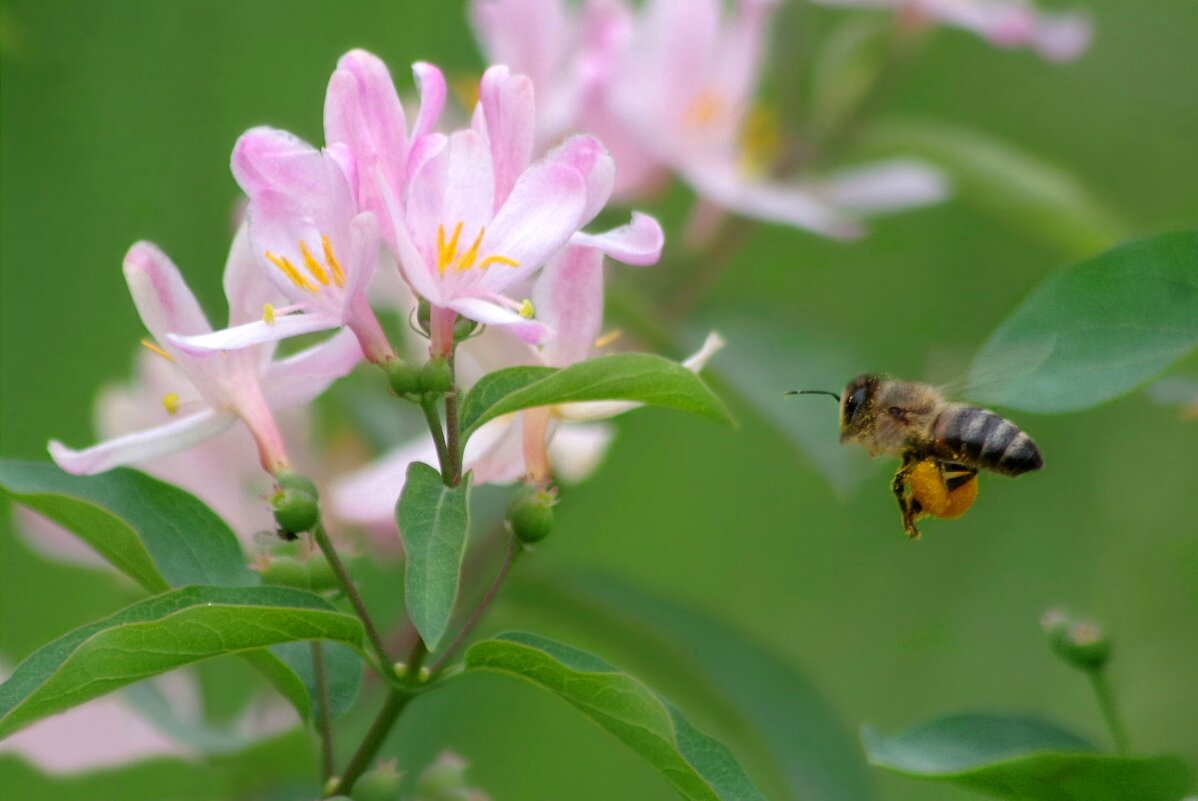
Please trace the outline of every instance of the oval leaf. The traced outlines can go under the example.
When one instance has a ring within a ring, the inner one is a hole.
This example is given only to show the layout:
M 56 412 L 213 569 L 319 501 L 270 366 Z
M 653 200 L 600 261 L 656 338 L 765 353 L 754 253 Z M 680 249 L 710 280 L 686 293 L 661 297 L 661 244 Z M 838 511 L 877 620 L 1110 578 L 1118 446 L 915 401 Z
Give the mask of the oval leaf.
M 974 206 L 1032 237 L 1045 241 L 1071 256 L 1083 256 L 1110 247 L 1126 228 L 1079 180 L 1058 167 L 986 133 L 942 123 L 923 121 L 915 122 L 886 122 L 872 125 L 864 144 L 881 155 L 897 154 L 920 157 L 945 170 L 951 175 L 955 193 Z
M 945 782 L 1020 801 L 1178 801 L 1190 787 L 1189 770 L 1181 760 L 1170 757 L 1120 757 L 1097 754 L 1087 742 L 1068 731 L 1039 718 L 1011 715 L 964 714 L 937 720 L 886 738 L 867 727 L 863 730 L 863 742 L 871 764 L 910 776 Z
M 560 369 L 537 367 L 516 367 L 497 371 L 482 378 L 466 395 L 461 406 L 461 423 L 464 441 L 483 424 L 502 415 L 528 408 L 577 402 L 600 401 L 629 401 L 692 412 L 715 420 L 728 421 L 729 416 L 722 403 L 694 373 L 676 362 L 650 354 L 629 353 L 604 356 Z
M 227 588 L 215 587 L 186 587 L 139 602 L 111 616 L 68 633 L 31 654 L 0 687 L 0 738 L 37 720 L 148 677 L 212 657 L 301 640 L 324 639 L 341 642 L 360 650 L 364 631 L 358 618 L 337 612 L 326 601 L 310 593 L 278 587 Z
M 92 476 L 72 476 L 53 464 L 0 459 L 0 490 L 18 502 L 56 522 L 89 544 L 115 567 L 153 594 L 188 585 L 253 586 L 260 584 L 260 576 L 249 568 L 237 537 L 224 520 L 191 493 L 132 469 L 120 468 Z M 277 646 L 262 651 L 242 653 L 241 657 L 259 670 L 296 709 L 304 720 L 310 717 L 316 690 L 311 658 L 306 647 Z M 348 708 L 356 695 L 362 672 L 360 659 L 346 648 L 329 646 L 327 665 L 332 713 L 339 715 Z
M 971 368 L 971 381 L 982 389 L 974 395 L 980 401 L 1035 412 L 1063 412 L 1089 408 L 1137 388 L 1198 345 L 1198 232 L 1188 231 L 1155 236 L 1127 244 L 1050 276 L 1003 322 L 982 347 Z
M 722 745 L 694 728 L 674 707 L 631 676 L 621 673 L 595 656 L 536 635 L 513 632 L 474 644 L 466 654 L 467 671 L 489 670 L 524 679 L 562 698 L 625 743 L 655 768 L 686 798 L 708 801 L 731 801 L 735 799 L 765 800 L 729 751 Z
M 440 642 L 448 626 L 457 596 L 464 552 L 469 529 L 469 474 L 458 487 L 446 487 L 439 472 L 425 463 L 414 462 L 409 467 L 397 509 L 397 520 L 406 556 L 404 587 L 405 604 L 414 625 L 429 649 L 434 650 Z
M 0 489 L 15 500 L 72 531 L 116 567 L 151 593 L 189 584 L 248 586 L 258 583 L 256 574 L 249 570 L 235 534 L 221 518 L 196 497 L 172 485 L 126 467 L 91 476 L 74 476 L 51 464 L 4 459 L 0 461 Z
M 729 732 L 744 731 L 754 750 L 766 757 L 767 767 L 776 773 L 787 798 L 797 801 L 868 801 L 875 797 L 859 745 L 830 705 L 790 661 L 727 624 L 683 604 L 663 598 L 613 576 L 591 574 L 519 582 L 506 597 L 519 603 L 521 616 L 542 615 L 561 621 L 570 632 L 594 633 L 596 639 L 627 654 L 632 667 L 658 671 L 642 675 L 676 683 L 693 677 L 698 701 L 705 710 L 724 713 L 731 718 L 723 728 Z M 752 771 L 756 766 L 745 753 L 746 766 Z

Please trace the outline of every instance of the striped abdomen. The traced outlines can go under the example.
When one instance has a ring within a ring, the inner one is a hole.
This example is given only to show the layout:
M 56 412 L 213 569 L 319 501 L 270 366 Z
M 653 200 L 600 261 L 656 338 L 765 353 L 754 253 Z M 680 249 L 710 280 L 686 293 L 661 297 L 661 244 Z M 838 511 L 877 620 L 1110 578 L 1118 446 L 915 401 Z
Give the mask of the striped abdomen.
M 952 405 L 941 411 L 933 425 L 933 435 L 938 444 L 952 451 L 958 461 L 966 465 L 1014 476 L 1042 467 L 1043 459 L 1037 444 L 1015 424 L 989 410 L 963 405 Z

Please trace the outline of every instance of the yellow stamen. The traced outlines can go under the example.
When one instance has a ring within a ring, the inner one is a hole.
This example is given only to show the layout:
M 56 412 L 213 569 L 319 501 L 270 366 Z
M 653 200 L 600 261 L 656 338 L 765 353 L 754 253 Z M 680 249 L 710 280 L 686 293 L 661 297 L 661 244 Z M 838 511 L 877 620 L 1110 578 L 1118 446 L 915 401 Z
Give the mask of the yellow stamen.
M 594 346 L 597 350 L 603 348 L 619 339 L 622 335 L 622 329 L 616 328 L 602 335 L 595 340 Z
M 518 312 L 520 316 L 526 319 L 532 319 L 535 314 L 535 310 L 533 304 L 530 299 L 525 299 L 522 303 Z
M 272 304 L 266 303 L 263 307 L 263 320 L 267 325 L 274 324 L 276 319 L 275 310 Z
M 297 287 L 308 291 L 314 293 L 318 292 L 318 288 L 305 278 L 289 260 L 267 251 L 265 254 L 266 258 L 272 262 Z
M 327 235 L 322 235 L 322 243 L 325 259 L 332 272 L 334 283 L 339 287 L 344 287 L 346 280 L 346 275 L 334 254 L 330 240 Z
M 180 399 L 177 393 L 171 392 L 163 396 L 162 400 L 162 404 L 167 413 L 173 416 L 178 412 L 181 404 Z
M 140 343 L 141 345 L 157 355 L 161 356 L 169 361 L 174 362 L 175 360 L 174 356 L 151 340 L 147 339 L 142 339 Z
M 327 286 L 330 281 L 328 274 L 324 268 L 314 257 L 304 241 L 301 239 L 300 244 L 301 253 L 308 271 L 312 274 L 321 285 Z
M 492 264 L 501 264 L 513 268 L 518 267 L 520 263 L 518 261 L 502 255 L 492 255 L 485 258 L 479 265 L 479 269 L 485 269 Z
M 483 226 L 468 250 L 462 257 L 457 266 L 459 272 L 465 271 L 473 267 L 478 255 L 486 229 Z M 459 231 L 461 224 L 459 223 Z

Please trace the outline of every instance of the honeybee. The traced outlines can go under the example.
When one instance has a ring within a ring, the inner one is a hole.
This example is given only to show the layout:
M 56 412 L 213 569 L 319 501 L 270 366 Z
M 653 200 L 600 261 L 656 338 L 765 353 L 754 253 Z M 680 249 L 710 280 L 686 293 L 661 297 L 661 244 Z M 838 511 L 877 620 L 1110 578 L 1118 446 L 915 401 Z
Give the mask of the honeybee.
M 1043 467 L 1043 457 L 1037 444 L 1014 423 L 989 410 L 966 404 L 946 401 L 940 391 L 931 385 L 864 373 L 851 380 L 841 395 L 826 390 L 795 390 L 786 394 L 825 394 L 836 398 L 840 406 L 840 442 L 861 444 L 871 456 L 899 456 L 903 460 L 890 486 L 900 508 L 904 532 L 912 539 L 921 536 L 915 522 L 922 517 L 957 518 L 966 512 L 977 496 L 977 476 L 981 469 L 1014 477 Z

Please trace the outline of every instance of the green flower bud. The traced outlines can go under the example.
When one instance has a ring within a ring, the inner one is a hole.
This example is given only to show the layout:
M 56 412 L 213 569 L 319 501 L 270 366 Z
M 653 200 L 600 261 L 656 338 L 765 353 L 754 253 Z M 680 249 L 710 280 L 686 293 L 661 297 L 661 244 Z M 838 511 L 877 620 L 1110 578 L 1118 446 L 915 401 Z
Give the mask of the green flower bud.
M 555 517 L 553 507 L 556 503 L 556 494 L 553 490 L 534 486 L 525 486 L 518 489 L 512 498 L 507 509 L 506 518 L 516 537 L 522 542 L 529 544 L 537 543 L 546 538 L 553 528 Z
M 398 801 L 402 777 L 393 762 L 384 762 L 377 767 L 364 773 L 355 784 L 351 794 L 353 801 Z
M 1086 671 L 1097 671 L 1102 669 L 1109 660 L 1111 649 L 1110 641 L 1100 626 L 1090 621 L 1078 620 L 1059 610 L 1055 610 L 1046 614 L 1042 619 L 1041 623 L 1052 649 L 1062 660 L 1076 668 Z
M 286 489 L 272 498 L 275 520 L 282 531 L 288 534 L 296 534 L 311 530 L 319 521 L 320 515 L 318 503 L 313 495 L 298 489 Z
M 314 500 L 318 498 L 318 492 L 316 486 L 312 480 L 298 473 L 291 471 L 283 471 L 275 476 L 276 483 L 282 490 L 296 490 L 301 491 L 309 495 Z
M 454 324 L 453 333 L 455 342 L 459 343 L 470 337 L 478 329 L 478 323 L 471 319 L 459 316 Z
M 265 584 L 308 589 L 308 571 L 305 565 L 296 558 L 285 556 L 272 558 L 259 571 Z
M 453 372 L 446 360 L 442 359 L 432 359 L 421 368 L 419 380 L 421 390 L 425 393 L 441 395 L 450 391 L 453 387 L 454 379 Z
M 420 377 L 421 369 L 416 365 L 397 359 L 387 364 L 386 369 L 389 383 L 393 391 L 402 397 L 421 393 Z

